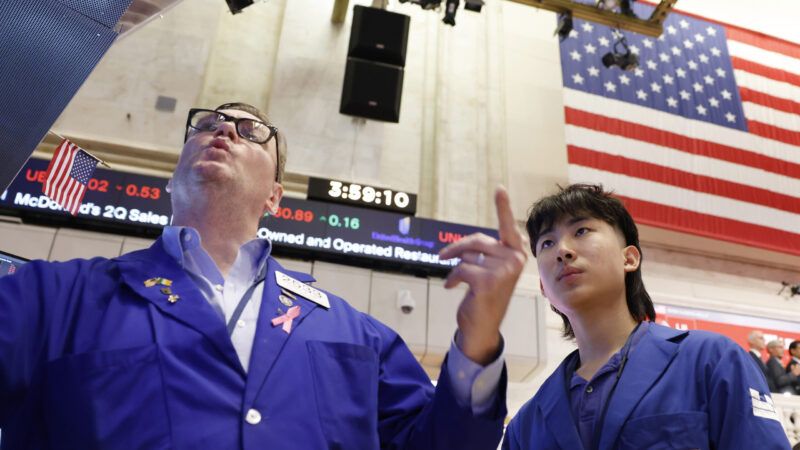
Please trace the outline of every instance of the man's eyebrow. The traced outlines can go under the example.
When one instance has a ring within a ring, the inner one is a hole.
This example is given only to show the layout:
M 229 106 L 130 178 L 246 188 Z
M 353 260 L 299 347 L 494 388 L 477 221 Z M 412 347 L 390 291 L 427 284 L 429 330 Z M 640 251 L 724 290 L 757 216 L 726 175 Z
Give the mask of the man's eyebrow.
M 569 226 L 582 221 L 591 219 L 590 217 L 581 215 L 582 216 L 575 216 L 568 220 L 566 224 Z M 552 222 L 549 226 L 539 232 L 537 242 L 544 236 L 554 231 Z
M 575 216 L 567 222 L 567 225 L 572 225 L 579 222 L 590 219 L 590 217 L 586 216 Z
M 553 227 L 552 224 L 546 228 L 542 230 L 538 233 L 538 238 L 536 244 L 544 236 L 552 232 L 553 231 Z

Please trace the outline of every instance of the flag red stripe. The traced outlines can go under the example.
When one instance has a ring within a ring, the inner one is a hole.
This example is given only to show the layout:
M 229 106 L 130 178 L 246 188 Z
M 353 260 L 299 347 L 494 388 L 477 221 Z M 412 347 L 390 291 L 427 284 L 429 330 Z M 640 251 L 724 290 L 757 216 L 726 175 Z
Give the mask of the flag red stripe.
M 70 174 L 75 163 L 75 158 L 78 152 L 77 148 L 71 162 L 70 169 L 64 184 L 65 187 L 62 193 L 63 195 L 62 205 L 64 205 L 65 209 L 70 210 L 69 203 L 80 183 L 71 176 L 69 175 Z
M 742 102 L 749 102 L 761 105 L 773 109 L 782 111 L 788 113 L 800 115 L 800 103 L 788 99 L 776 97 L 768 94 L 747 88 L 739 87 Z
M 64 199 L 61 205 L 68 211 L 72 209 L 73 205 L 73 201 L 76 194 L 80 188 L 80 183 L 70 177 L 67 181 L 65 187 L 63 194 L 64 194 Z
M 73 203 L 69 209 L 72 215 L 76 215 L 81 204 L 83 200 L 86 190 L 86 186 L 82 184 L 78 183 L 79 187 L 73 199 Z
M 56 202 L 66 209 L 70 209 L 67 206 L 71 193 L 74 188 L 75 180 L 69 176 L 75 157 L 77 154 L 77 147 L 72 144 L 72 149 L 73 151 L 69 160 L 69 165 L 64 165 L 64 169 L 65 174 L 64 176 L 57 186 L 56 199 L 55 197 Z
M 608 117 L 568 107 L 565 107 L 565 119 L 567 124 L 573 125 L 611 134 L 642 141 L 692 154 L 699 155 L 757 168 L 774 173 L 800 179 L 800 164 L 769 157 L 752 152 L 721 144 L 687 137 L 682 135 L 634 123 Z
M 73 216 L 77 211 L 81 204 L 83 200 L 84 195 L 86 191 L 86 186 L 78 182 L 77 190 L 74 194 L 72 199 L 73 203 L 71 209 Z
M 569 164 L 575 164 L 655 182 L 750 203 L 762 205 L 800 215 L 800 198 L 790 196 L 751 186 L 687 172 L 663 166 L 605 153 L 572 145 L 567 146 Z
M 750 133 L 763 137 L 796 146 L 800 146 L 800 132 L 788 130 L 776 126 L 753 120 L 748 120 L 748 129 Z
M 71 143 L 69 144 L 68 151 L 57 165 L 57 171 L 53 180 L 54 197 L 52 197 L 57 203 L 62 204 L 63 202 L 63 196 L 64 184 L 69 177 L 69 173 L 73 164 L 76 151 L 76 147 Z
M 776 81 L 783 82 L 800 87 L 800 75 L 792 73 L 772 67 L 765 66 L 761 64 L 734 56 L 731 56 L 732 64 L 734 68 L 765 77 Z
M 627 197 L 620 197 L 638 224 L 644 224 L 736 243 L 769 250 L 796 255 L 800 255 L 800 235 L 780 230 L 715 216 L 704 214 L 664 205 Z
M 73 165 L 75 156 L 77 152 L 75 146 L 71 144 L 69 150 L 68 157 L 62 160 L 54 182 L 55 188 L 55 199 L 58 204 L 63 204 L 66 197 L 64 192 L 65 184 L 69 178 L 69 174 Z
M 778 39 L 774 37 L 729 25 L 725 25 L 727 38 L 741 42 L 745 44 L 760 48 L 794 58 L 800 59 L 800 47 L 793 43 Z M 703 20 L 709 20 L 704 17 Z
M 54 153 L 54 157 L 50 161 L 48 167 L 46 171 L 45 180 L 43 187 L 45 193 L 49 195 L 48 190 L 50 190 L 50 175 L 56 163 L 57 157 L 59 153 L 64 151 L 65 147 L 69 145 L 69 140 L 68 142 L 65 138 L 61 143 L 56 149 Z
M 68 178 L 62 186 L 61 196 L 62 198 L 59 203 L 63 208 L 67 210 L 71 209 L 70 199 L 71 199 L 73 193 L 76 189 L 76 182 L 73 178 Z
M 66 199 L 66 191 L 69 187 L 69 178 L 67 177 L 60 182 L 56 187 L 55 198 L 56 202 L 63 205 Z
M 73 183 L 73 185 L 68 201 L 66 208 L 71 211 L 77 206 L 80 206 L 80 198 L 82 198 L 84 189 L 84 185 L 74 179 L 69 180 Z
M 86 185 L 81 185 L 81 190 L 79 195 L 77 198 L 75 206 L 72 212 L 73 215 L 76 215 L 79 209 L 83 202 L 87 189 Z
M 63 172 L 63 162 L 69 158 L 71 143 L 65 140 L 63 144 L 56 151 L 50 165 L 50 172 L 48 173 L 45 185 L 45 193 L 50 197 L 54 199 L 58 191 L 58 186 L 57 182 L 60 178 L 60 176 Z

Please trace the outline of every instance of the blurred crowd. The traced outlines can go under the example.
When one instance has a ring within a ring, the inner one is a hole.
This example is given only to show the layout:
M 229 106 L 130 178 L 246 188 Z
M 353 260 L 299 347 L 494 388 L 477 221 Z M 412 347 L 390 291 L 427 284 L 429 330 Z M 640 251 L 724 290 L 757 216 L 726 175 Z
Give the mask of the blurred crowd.
M 748 342 L 750 353 L 756 363 L 763 372 L 771 392 L 796 395 L 800 394 L 800 341 L 794 340 L 788 345 L 788 361 L 784 362 L 787 350 L 784 340 L 773 340 L 766 342 L 763 332 L 755 330 L 749 333 Z M 762 357 L 766 350 L 766 360 Z

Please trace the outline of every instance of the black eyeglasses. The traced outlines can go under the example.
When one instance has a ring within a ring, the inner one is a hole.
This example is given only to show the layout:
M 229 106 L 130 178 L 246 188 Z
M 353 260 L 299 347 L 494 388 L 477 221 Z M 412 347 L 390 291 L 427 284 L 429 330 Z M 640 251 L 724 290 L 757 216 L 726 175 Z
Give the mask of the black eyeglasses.
M 238 135 L 242 138 L 258 144 L 265 144 L 275 137 L 278 131 L 277 128 L 259 120 L 248 118 L 239 118 L 233 117 L 218 111 L 202 109 L 190 109 L 187 120 L 185 138 L 185 142 L 193 134 L 197 132 L 213 132 L 224 122 L 233 122 Z

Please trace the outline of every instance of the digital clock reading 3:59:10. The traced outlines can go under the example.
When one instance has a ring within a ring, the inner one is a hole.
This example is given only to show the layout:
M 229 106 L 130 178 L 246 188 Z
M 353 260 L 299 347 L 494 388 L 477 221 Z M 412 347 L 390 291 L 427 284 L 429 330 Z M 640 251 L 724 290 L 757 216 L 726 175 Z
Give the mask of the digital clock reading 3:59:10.
M 309 178 L 308 199 L 314 199 L 332 201 L 360 206 L 396 211 L 413 214 L 416 210 L 416 196 L 406 192 L 360 184 L 316 178 Z

